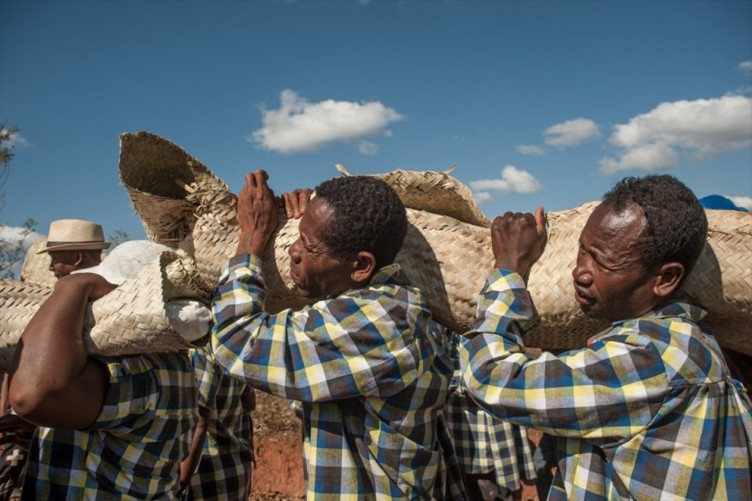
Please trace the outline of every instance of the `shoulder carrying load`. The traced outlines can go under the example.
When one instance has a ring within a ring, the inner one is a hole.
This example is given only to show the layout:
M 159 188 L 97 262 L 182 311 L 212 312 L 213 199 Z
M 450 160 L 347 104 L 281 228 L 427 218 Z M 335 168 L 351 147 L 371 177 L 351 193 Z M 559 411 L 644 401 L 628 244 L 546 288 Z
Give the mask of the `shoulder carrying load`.
M 395 188 L 406 206 L 410 225 L 403 248 L 397 258 L 414 285 L 422 289 L 436 318 L 452 329 L 463 332 L 471 326 L 475 315 L 476 298 L 493 263 L 488 220 L 473 202 L 470 190 L 459 181 L 445 173 L 398 171 L 377 175 Z M 226 260 L 234 254 L 238 239 L 235 196 L 207 167 L 173 143 L 152 133 L 121 134 L 120 177 L 150 237 L 164 243 L 179 241 L 179 247 L 194 257 L 203 284 L 213 287 Z M 708 323 L 721 344 L 744 353 L 752 354 L 752 275 L 750 262 L 752 214 L 738 212 L 707 210 L 709 225 L 708 244 L 683 290 L 689 300 L 709 310 Z M 584 346 L 586 339 L 607 326 L 583 315 L 574 299 L 571 272 L 575 262 L 580 232 L 596 203 L 592 202 L 570 210 L 548 213 L 549 238 L 544 254 L 531 270 L 529 287 L 540 316 L 539 324 L 524 338 L 529 346 L 550 349 L 566 349 Z M 282 214 L 278 231 L 264 261 L 264 271 L 267 284 L 267 311 L 304 305 L 306 300 L 298 295 L 289 277 L 288 249 L 297 237 L 297 220 L 287 221 Z M 177 213 L 164 214 L 165 198 L 180 208 Z M 163 230 L 166 218 L 182 231 Z
M 172 309 L 173 301 L 182 299 L 204 300 L 206 286 L 198 283 L 193 259 L 176 252 L 163 252 L 161 255 L 104 297 L 91 303 L 87 309 L 83 338 L 89 353 L 97 355 L 115 356 L 154 352 L 166 352 L 189 348 L 194 339 L 186 338 L 186 333 L 182 328 L 183 324 Z M 42 303 L 51 293 L 54 287 L 10 280 L 0 280 L 0 368 L 1 372 L 9 369 L 17 343 L 26 326 Z
M 186 348 L 187 341 L 171 332 L 164 319 L 165 301 L 180 297 L 210 300 L 220 271 L 237 246 L 236 196 L 204 165 L 175 144 L 151 133 L 121 134 L 120 179 L 142 221 L 148 238 L 179 250 L 177 254 L 165 253 L 157 268 L 146 269 L 97 302 L 93 306 L 85 342 L 92 353 L 115 355 Z M 396 188 L 407 208 L 409 227 L 403 248 L 397 256 L 412 284 L 421 288 L 437 320 L 459 332 L 468 330 L 474 321 L 476 300 L 493 262 L 488 220 L 475 205 L 468 188 L 444 172 L 395 171 L 377 175 Z M 710 311 L 706 321 L 721 345 L 752 356 L 752 283 L 751 258 L 752 214 L 730 211 L 706 210 L 709 224 L 708 244 L 682 292 L 694 303 Z M 584 315 L 574 300 L 571 273 L 575 262 L 580 232 L 596 203 L 592 202 L 567 211 L 548 212 L 549 237 L 545 252 L 530 272 L 529 287 L 541 320 L 525 337 L 527 346 L 548 349 L 568 349 L 584 346 L 586 339 L 607 326 Z M 279 227 L 263 263 L 267 289 L 266 309 L 271 312 L 306 304 L 289 278 L 289 248 L 297 238 L 297 220 L 287 221 L 282 214 Z M 25 325 L 51 289 L 26 282 L 0 281 L 0 369 L 5 368 L 3 357 L 12 352 Z M 140 303 L 146 296 L 158 299 Z

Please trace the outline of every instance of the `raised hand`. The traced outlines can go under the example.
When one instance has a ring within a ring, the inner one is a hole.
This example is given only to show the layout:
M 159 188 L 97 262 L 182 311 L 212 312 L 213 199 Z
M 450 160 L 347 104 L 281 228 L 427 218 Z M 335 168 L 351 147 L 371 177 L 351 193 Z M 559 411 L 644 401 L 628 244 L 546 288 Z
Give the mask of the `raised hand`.
M 279 210 L 279 201 L 275 197 L 273 192 L 267 184 L 268 174 L 263 170 L 259 170 L 245 175 L 246 184 L 239 194 L 237 211 L 240 230 L 240 237 L 237 254 L 249 253 L 261 257 L 270 239 L 278 224 Z
M 542 255 L 546 240 L 544 208 L 539 206 L 534 215 L 529 213 L 517 213 L 507 212 L 502 216 L 496 217 L 492 223 L 491 227 L 492 245 L 496 268 L 512 270 L 517 272 L 527 279 L 528 274 L 533 263 Z

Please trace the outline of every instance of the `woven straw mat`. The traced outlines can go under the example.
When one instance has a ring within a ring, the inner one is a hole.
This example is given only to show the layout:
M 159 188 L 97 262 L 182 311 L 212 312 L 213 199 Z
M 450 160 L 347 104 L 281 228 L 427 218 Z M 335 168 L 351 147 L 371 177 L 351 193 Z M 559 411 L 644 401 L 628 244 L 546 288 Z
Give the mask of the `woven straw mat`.
M 87 310 L 83 337 L 88 353 L 109 356 L 171 351 L 190 348 L 190 344 L 172 327 L 165 310 L 165 302 L 172 299 L 204 299 L 203 287 L 197 282 L 195 266 L 192 259 L 174 252 L 164 252 L 156 259 L 104 297 L 90 304 Z M 1 279 L 0 284 L 0 370 L 8 370 L 17 343 L 24 329 L 42 303 L 52 291 L 51 287 Z
M 46 247 L 47 243 L 47 238 L 42 238 L 33 244 L 28 250 L 25 257 L 20 274 L 20 281 L 33 284 L 53 287 L 57 279 L 52 271 L 50 271 L 49 266 L 51 261 L 50 254 L 46 253 L 38 254 L 38 252 Z
M 436 318 L 449 327 L 459 331 L 467 330 L 474 320 L 476 299 L 493 262 L 487 219 L 475 206 L 461 182 L 443 173 L 396 171 L 378 176 L 393 184 L 406 206 L 410 225 L 404 246 L 397 259 L 414 285 L 422 290 Z M 749 259 L 752 214 L 708 210 L 709 228 L 708 245 L 683 290 L 695 303 L 709 310 L 708 323 L 721 344 L 745 353 L 752 353 L 751 311 L 752 293 Z M 524 338 L 529 346 L 551 349 L 566 349 L 584 346 L 586 339 L 607 326 L 583 315 L 574 299 L 571 274 L 575 261 L 580 232 L 596 203 L 589 203 L 570 210 L 548 213 L 549 239 L 544 254 L 530 272 L 529 287 L 541 320 Z M 180 195 L 193 212 L 185 216 L 188 230 L 178 246 L 194 257 L 200 278 L 210 294 L 222 267 L 234 253 L 238 240 L 235 198 L 214 175 L 204 173 L 205 178 Z M 267 285 L 266 311 L 275 312 L 287 307 L 297 308 L 307 303 L 296 291 L 289 277 L 289 248 L 297 238 L 297 221 L 287 221 L 281 214 L 280 226 L 262 264 Z M 149 163 L 122 162 L 122 158 L 132 158 L 128 152 L 121 152 L 121 178 L 129 191 L 130 170 L 139 170 L 143 186 L 151 186 L 155 195 L 142 190 L 142 199 L 134 199 L 134 208 L 143 220 L 154 217 L 155 206 L 143 201 L 178 186 L 172 178 L 201 163 L 189 156 L 182 157 L 186 165 L 173 165 L 174 175 L 165 168 L 155 169 L 154 179 L 149 179 Z M 176 145 L 157 136 L 141 134 L 121 137 L 121 148 L 136 148 L 138 141 L 146 141 L 155 149 L 180 149 Z M 156 233 L 153 238 L 164 242 L 170 235 Z M 177 158 L 179 153 L 162 151 L 161 156 Z M 454 207 L 462 204 L 471 205 L 465 209 Z M 427 204 L 431 210 L 422 210 L 421 204 Z M 167 219 L 167 213 L 155 219 Z
M 186 199 L 186 188 L 192 190 L 199 188 L 204 195 L 216 190 L 224 193 L 228 192 L 227 186 L 220 180 L 203 164 L 186 153 L 182 148 L 156 135 L 146 132 L 140 132 L 132 134 L 126 133 L 120 135 L 120 180 L 130 196 L 133 206 L 141 218 L 148 239 L 175 248 L 184 237 L 189 233 L 194 221 L 196 205 Z

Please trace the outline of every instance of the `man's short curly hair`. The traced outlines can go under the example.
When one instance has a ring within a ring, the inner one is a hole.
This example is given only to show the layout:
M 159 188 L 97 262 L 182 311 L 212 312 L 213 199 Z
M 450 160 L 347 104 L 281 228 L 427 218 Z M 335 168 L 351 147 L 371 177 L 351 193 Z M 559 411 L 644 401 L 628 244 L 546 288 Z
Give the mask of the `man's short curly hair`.
M 324 182 L 315 188 L 316 196 L 323 198 L 334 211 L 323 232 L 323 240 L 334 257 L 344 258 L 360 251 L 369 251 L 375 256 L 377 268 L 393 263 L 396 256 L 403 244 L 407 229 L 407 218 L 405 208 L 394 189 L 382 180 L 367 176 L 349 176 L 335 178 Z
M 694 193 L 675 177 L 667 175 L 650 175 L 642 177 L 627 177 L 618 182 L 603 198 L 604 202 L 612 203 L 615 209 L 621 213 L 629 204 L 635 203 L 641 207 L 647 222 L 645 229 L 640 237 L 643 263 L 646 269 L 669 262 L 680 262 L 685 268 L 684 278 L 689 275 L 704 247 L 707 236 L 707 218 L 704 210 Z

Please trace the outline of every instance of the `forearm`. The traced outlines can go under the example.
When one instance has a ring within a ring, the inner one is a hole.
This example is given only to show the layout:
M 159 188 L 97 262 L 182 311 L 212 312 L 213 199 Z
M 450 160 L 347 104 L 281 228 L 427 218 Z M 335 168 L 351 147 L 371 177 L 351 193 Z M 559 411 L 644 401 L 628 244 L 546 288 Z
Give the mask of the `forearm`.
M 248 385 L 284 398 L 301 399 L 301 391 L 305 393 L 305 380 L 295 377 L 296 369 L 304 369 L 299 354 L 293 355 L 290 350 L 294 337 L 293 329 L 288 329 L 285 311 L 275 316 L 263 312 L 265 289 L 258 256 L 244 255 L 233 258 L 220 279 L 212 303 L 214 325 L 212 331 L 212 348 L 216 361 L 223 369 L 234 377 L 244 380 Z
M 188 456 L 181 462 L 180 469 L 180 478 L 181 492 L 185 490 L 189 485 L 192 477 L 200 461 L 202 454 L 207 433 L 207 420 L 209 411 L 203 407 L 199 407 L 199 419 L 190 447 Z
M 15 355 L 11 373 L 10 397 L 11 405 L 17 413 L 29 421 L 39 425 L 65 427 L 84 427 L 95 419 L 101 406 L 107 382 L 106 369 L 99 363 L 88 358 L 82 339 L 84 315 L 89 293 L 86 284 L 76 281 L 65 281 L 58 283 L 52 295 L 43 304 L 25 329 Z
M 221 276 L 212 300 L 212 317 L 213 323 L 211 340 L 213 353 L 218 364 L 235 377 L 244 378 L 246 370 L 243 362 L 250 358 L 250 349 L 261 328 L 261 318 L 256 318 L 263 316 L 263 309 L 265 293 L 265 286 L 262 275 L 256 265 L 260 260 L 252 255 L 244 254 L 231 259 Z
M 549 420 L 545 409 L 540 409 L 540 416 L 529 410 L 527 401 L 545 382 L 545 364 L 532 362 L 525 353 L 522 333 L 532 326 L 535 315 L 533 303 L 522 276 L 509 270 L 496 270 L 491 272 L 478 301 L 476 320 L 472 329 L 460 339 L 459 353 L 463 384 L 479 403 L 490 412 L 499 418 L 516 417 L 515 424 L 534 427 L 554 426 Z
M 631 436 L 635 428 L 643 426 L 652 417 L 651 402 L 660 402 L 666 389 L 663 380 L 654 375 L 662 363 L 659 354 L 647 347 L 617 342 L 605 343 L 558 356 L 545 352 L 534 358 L 525 354 L 518 328 L 530 314 L 522 313 L 518 303 L 528 304 L 528 292 L 512 287 L 496 287 L 492 284 L 484 292 L 475 329 L 461 339 L 460 352 L 463 382 L 475 400 L 494 415 L 518 425 L 532 427 L 557 436 L 620 437 Z M 487 304 L 495 294 L 497 299 Z
M 288 309 L 272 316 L 263 312 L 263 283 L 258 260 L 250 257 L 247 268 L 243 266 L 244 258 L 234 258 L 221 279 L 213 303 L 214 324 L 212 346 L 217 362 L 229 373 L 254 387 L 281 397 L 311 402 L 347 398 L 369 394 L 389 395 L 414 382 L 421 357 L 419 344 L 424 338 L 411 332 L 396 332 L 391 323 L 375 324 L 360 310 L 361 306 L 357 298 L 338 297 L 336 310 L 352 312 L 346 319 L 346 331 L 326 305 L 294 312 Z M 395 314 L 405 315 L 405 305 L 394 301 L 392 305 L 382 305 L 387 316 L 393 307 Z

